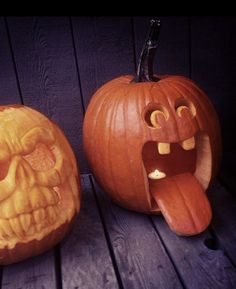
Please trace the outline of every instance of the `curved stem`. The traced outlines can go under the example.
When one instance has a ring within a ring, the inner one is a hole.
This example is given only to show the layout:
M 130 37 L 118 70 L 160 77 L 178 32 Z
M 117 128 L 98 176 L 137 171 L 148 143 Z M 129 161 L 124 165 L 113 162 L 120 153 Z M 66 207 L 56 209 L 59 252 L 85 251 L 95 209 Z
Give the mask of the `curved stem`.
M 134 80 L 132 81 L 137 82 L 157 81 L 161 79 L 159 79 L 153 75 L 153 66 L 154 58 L 158 44 L 158 40 L 160 29 L 161 24 L 160 20 L 156 20 L 152 19 L 150 22 L 150 30 L 148 34 L 147 38 L 145 42 L 140 56 L 137 70 L 137 74 Z

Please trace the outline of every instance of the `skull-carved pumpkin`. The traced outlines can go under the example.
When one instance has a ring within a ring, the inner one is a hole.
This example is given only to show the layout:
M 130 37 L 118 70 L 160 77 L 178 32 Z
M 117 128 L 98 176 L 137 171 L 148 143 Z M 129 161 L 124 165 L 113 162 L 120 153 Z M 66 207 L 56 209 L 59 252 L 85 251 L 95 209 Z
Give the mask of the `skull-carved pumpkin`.
M 13 105 L 0 107 L 0 264 L 7 264 L 19 261 L 31 256 L 39 254 L 53 246 L 62 239 L 68 229 L 80 207 L 80 185 L 78 177 L 78 172 L 74 155 L 70 146 L 60 129 L 52 122 L 42 114 L 28 107 L 24 106 Z
M 208 225 L 211 219 L 211 208 L 205 193 L 219 165 L 219 159 L 221 148 L 220 130 L 217 116 L 207 96 L 189 79 L 179 76 L 153 76 L 152 71 L 152 64 L 154 51 L 157 45 L 157 39 L 159 22 L 153 20 L 151 27 L 151 31 L 142 52 L 136 79 L 132 76 L 122 76 L 107 83 L 98 90 L 91 100 L 86 113 L 84 123 L 84 143 L 85 151 L 93 172 L 97 180 L 114 201 L 127 208 L 146 213 L 162 213 L 172 230 L 181 235 L 192 235 L 202 232 Z

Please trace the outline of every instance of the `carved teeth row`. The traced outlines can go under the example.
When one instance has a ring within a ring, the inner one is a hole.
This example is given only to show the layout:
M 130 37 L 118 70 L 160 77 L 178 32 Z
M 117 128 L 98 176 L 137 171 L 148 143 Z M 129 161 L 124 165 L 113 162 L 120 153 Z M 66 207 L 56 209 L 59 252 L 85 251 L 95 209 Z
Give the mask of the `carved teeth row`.
M 181 147 L 185 150 L 190 150 L 195 148 L 195 138 L 194 136 L 181 142 L 180 143 Z M 157 145 L 158 150 L 159 154 L 163 155 L 165 154 L 169 154 L 170 152 L 170 143 L 159 142 Z
M 49 207 L 37 209 L 30 214 L 22 214 L 14 218 L 8 219 L 0 219 L 0 239 L 8 239 L 12 237 L 16 236 L 20 238 L 31 235 L 52 224 L 55 223 L 58 218 L 59 214 L 59 209 L 55 206 L 47 206 Z
M 22 190 L 17 190 L 13 193 L 11 197 L 1 202 L 0 201 L 0 206 L 1 218 L 8 219 L 14 218 L 17 215 L 26 214 L 24 213 L 29 213 L 36 210 L 36 209 L 43 208 L 47 206 L 55 206 L 59 201 L 59 197 L 57 192 L 53 188 L 39 187 L 34 187 L 30 192 Z

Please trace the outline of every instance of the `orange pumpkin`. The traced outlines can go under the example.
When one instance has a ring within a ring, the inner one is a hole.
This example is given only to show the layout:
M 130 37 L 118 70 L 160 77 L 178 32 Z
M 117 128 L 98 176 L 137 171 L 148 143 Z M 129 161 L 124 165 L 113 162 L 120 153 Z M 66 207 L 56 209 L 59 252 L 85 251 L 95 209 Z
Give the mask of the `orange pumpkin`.
M 210 101 L 201 89 L 190 79 L 180 76 L 154 76 L 152 72 L 152 64 L 160 25 L 159 21 L 151 21 L 151 29 L 140 58 L 137 76 L 122 76 L 111 81 L 102 86 L 91 99 L 85 117 L 83 130 L 85 151 L 92 170 L 99 183 L 115 202 L 126 208 L 140 212 L 156 214 L 161 212 L 172 230 L 181 235 L 192 235 L 202 232 L 209 224 L 211 220 L 211 208 L 205 192 L 218 169 L 221 149 L 221 143 L 219 123 L 216 113 Z
M 8 264 L 19 261 L 31 256 L 39 254 L 52 247 L 62 239 L 80 208 L 80 187 L 75 157 L 69 144 L 62 132 L 53 122 L 37 111 L 25 106 L 16 105 L 0 106 L 0 264 Z

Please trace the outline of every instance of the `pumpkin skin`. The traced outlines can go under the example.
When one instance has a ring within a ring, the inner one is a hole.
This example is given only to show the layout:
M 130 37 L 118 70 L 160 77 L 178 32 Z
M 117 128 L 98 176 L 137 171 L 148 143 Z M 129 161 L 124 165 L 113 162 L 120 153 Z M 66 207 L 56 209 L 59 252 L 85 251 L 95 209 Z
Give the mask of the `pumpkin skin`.
M 70 227 L 80 208 L 80 182 L 78 176 L 78 170 L 73 152 L 66 138 L 58 126 L 41 113 L 28 107 L 19 105 L 0 106 L 0 264 L 10 264 L 41 253 L 49 249 L 61 240 Z
M 221 150 L 221 143 L 219 121 L 212 105 L 203 91 L 199 89 L 195 83 L 189 79 L 179 76 L 158 76 L 159 82 L 150 81 L 137 83 L 133 82 L 134 76 L 122 76 L 111 81 L 102 86 L 92 98 L 86 112 L 83 131 L 85 152 L 93 173 L 100 184 L 113 200 L 118 204 L 126 208 L 140 212 L 158 214 L 161 210 L 171 229 L 181 235 L 193 235 L 201 232 L 207 227 L 211 219 L 211 208 L 204 193 L 218 170 Z M 187 157 L 178 158 L 177 153 L 180 149 L 175 145 L 194 137 L 195 145 L 192 156 L 190 150 L 186 151 Z M 176 152 L 166 165 L 164 160 L 165 156 L 153 151 L 159 143 L 170 143 L 170 156 L 172 149 Z M 181 200 L 181 206 L 176 205 L 173 199 L 174 193 L 174 187 L 186 187 L 182 190 L 190 192 L 184 208 Z M 159 169 L 160 164 L 167 175 L 163 180 L 151 180 L 147 177 L 155 167 Z M 156 126 L 150 120 L 153 111 L 162 111 L 154 116 Z M 165 199 L 165 193 L 170 186 L 171 191 L 169 200 Z M 193 215 L 198 214 L 198 210 L 203 212 L 197 222 Z M 192 186 L 196 187 L 196 191 L 192 190 Z M 191 214 L 185 218 L 183 214 Z M 191 160 L 187 162 L 189 155 Z M 171 218 L 168 217 L 171 211 Z

